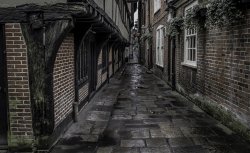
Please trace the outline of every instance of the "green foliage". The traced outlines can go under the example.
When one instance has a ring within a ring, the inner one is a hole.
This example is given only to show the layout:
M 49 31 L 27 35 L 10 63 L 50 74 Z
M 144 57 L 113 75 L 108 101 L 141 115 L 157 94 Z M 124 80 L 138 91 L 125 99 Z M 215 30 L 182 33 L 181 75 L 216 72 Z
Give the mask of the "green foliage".
M 193 7 L 193 9 L 188 10 L 186 15 L 184 21 L 185 28 L 190 29 L 196 28 L 196 27 L 200 28 L 204 27 L 204 25 L 206 17 L 206 10 L 207 10 L 205 6 L 197 5 Z
M 144 34 L 141 35 L 140 40 L 140 41 L 144 41 L 148 40 L 148 42 L 151 46 L 152 42 L 152 33 L 150 29 L 147 29 Z
M 237 23 L 244 18 L 243 14 L 240 8 L 239 7 L 239 0 L 210 0 L 210 1 L 207 8 L 207 15 L 206 26 L 210 28 L 218 27 L 219 28 L 230 26 L 231 26 Z
M 184 19 L 181 17 L 174 17 L 174 18 L 169 21 L 171 22 L 168 22 L 166 28 L 167 28 L 166 31 L 168 35 L 172 36 L 176 36 L 180 34 L 181 30 L 183 30 L 184 24 Z

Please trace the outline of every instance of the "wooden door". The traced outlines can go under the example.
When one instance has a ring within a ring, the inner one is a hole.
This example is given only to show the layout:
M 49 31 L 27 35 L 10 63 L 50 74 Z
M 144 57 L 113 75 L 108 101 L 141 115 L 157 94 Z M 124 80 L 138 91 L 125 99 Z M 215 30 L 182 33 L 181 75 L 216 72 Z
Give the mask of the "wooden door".
M 94 94 L 95 89 L 96 91 L 97 79 L 97 61 L 95 47 L 95 42 L 92 40 L 90 40 L 89 45 L 89 50 L 88 48 L 89 52 L 89 92 L 90 98 L 92 98 Z
M 6 65 L 5 60 L 6 62 L 5 56 L 6 58 L 5 49 L 4 29 L 3 27 L 5 26 L 1 25 L 0 26 L 0 150 L 3 146 L 7 145 L 7 128 L 8 130 L 7 121 L 7 99 L 6 78 Z

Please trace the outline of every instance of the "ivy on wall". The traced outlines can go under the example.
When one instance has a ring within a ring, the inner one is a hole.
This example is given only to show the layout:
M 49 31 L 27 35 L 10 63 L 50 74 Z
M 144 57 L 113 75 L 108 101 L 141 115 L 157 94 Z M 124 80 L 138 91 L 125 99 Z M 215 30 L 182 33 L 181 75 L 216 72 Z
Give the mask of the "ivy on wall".
M 167 24 L 166 27 L 166 31 L 168 35 L 173 36 L 179 35 L 182 30 L 183 30 L 184 26 L 184 19 L 181 17 L 176 17 L 172 18 Z
M 212 0 L 208 3 L 207 7 L 206 22 L 206 27 L 213 28 L 215 27 L 220 28 L 224 27 L 231 26 L 241 21 L 244 17 L 243 13 L 240 7 L 240 0 Z
M 199 28 L 203 28 L 205 24 L 207 8 L 205 6 L 201 5 L 195 5 L 193 8 L 193 9 L 188 10 L 185 17 L 184 22 L 185 28 L 191 29 L 194 28 L 198 27 Z
M 193 28 L 210 28 L 208 29 L 217 28 L 229 27 L 236 24 L 237 24 L 242 21 L 244 17 L 242 9 L 240 5 L 241 4 L 241 0 L 208 0 L 207 3 L 194 6 L 193 9 L 189 10 L 184 18 L 180 17 L 176 17 L 167 22 L 167 34 L 171 36 L 175 36 L 179 34 L 184 28 L 188 29 Z

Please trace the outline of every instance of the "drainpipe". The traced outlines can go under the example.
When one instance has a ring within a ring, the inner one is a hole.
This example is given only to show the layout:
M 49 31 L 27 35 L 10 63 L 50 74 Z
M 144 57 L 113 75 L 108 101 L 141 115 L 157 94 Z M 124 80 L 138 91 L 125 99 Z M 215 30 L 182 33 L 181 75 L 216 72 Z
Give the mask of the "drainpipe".
M 74 122 L 78 122 L 78 104 L 79 106 L 78 102 L 74 102 L 73 105 L 73 118 Z
M 175 90 L 176 90 L 176 64 L 175 66 L 176 58 L 176 46 L 177 36 L 173 36 L 175 37 L 172 37 L 172 74 L 173 72 L 172 77 L 172 89 Z M 173 17 L 176 17 L 176 9 L 171 3 L 171 10 L 173 13 Z
M 141 55 L 142 57 L 141 48 L 141 44 L 139 39 L 141 35 L 141 31 L 142 21 L 142 0 L 138 0 L 138 31 L 139 35 L 138 39 L 139 45 L 139 63 L 141 63 L 141 57 L 142 59 Z

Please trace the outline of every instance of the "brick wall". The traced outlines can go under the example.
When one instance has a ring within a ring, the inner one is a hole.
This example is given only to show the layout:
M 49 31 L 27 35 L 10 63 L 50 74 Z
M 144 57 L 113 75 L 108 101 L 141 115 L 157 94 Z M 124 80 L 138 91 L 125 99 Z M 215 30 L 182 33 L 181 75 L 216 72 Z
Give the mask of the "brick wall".
M 249 114 L 250 108 L 250 67 L 250 9 L 248 9 L 246 16 L 246 23 L 241 25 L 230 28 L 230 30 L 222 29 L 224 30 L 211 30 L 206 33 L 206 42 L 204 59 L 199 56 L 202 61 L 204 60 L 206 67 L 203 67 L 204 71 L 202 69 L 198 69 L 199 73 L 204 72 L 205 80 L 205 94 L 214 101 L 233 112 L 245 123 L 250 127 L 250 117 L 246 114 Z M 200 78 L 203 74 L 199 74 Z
M 107 79 L 107 70 L 106 72 L 102 74 L 102 82 L 105 82 Z
M 10 135 L 9 142 L 12 143 L 8 145 L 18 145 L 18 143 L 31 143 L 33 138 L 32 122 L 31 105 L 30 99 L 29 78 L 28 71 L 27 52 L 27 48 L 21 29 L 20 24 L 16 23 L 10 23 L 5 25 L 6 45 L 7 67 L 8 90 L 9 106 L 9 117 Z
M 75 99 L 75 95 L 74 78 L 75 77 L 74 72 L 74 36 L 73 34 L 69 34 L 63 41 L 60 47 L 56 57 L 55 66 L 54 64 L 53 79 L 54 85 L 53 89 L 54 95 L 54 106 L 55 124 L 56 126 L 66 118 L 72 111 L 72 103 L 73 103 Z
M 104 73 L 102 69 L 101 75 L 102 83 L 104 83 L 107 79 L 107 67 L 102 67 L 106 70 L 105 71 Z M 107 57 L 103 57 L 102 55 L 102 60 L 104 61 L 105 60 L 107 64 L 108 66 L 109 61 L 110 60 L 106 61 L 107 59 Z M 108 47 L 106 51 L 105 49 L 106 53 L 109 49 Z M 106 56 L 108 56 L 107 54 Z
M 250 119 L 249 115 L 250 107 L 250 81 L 249 77 L 250 69 L 250 56 L 249 52 L 250 48 L 250 9 L 248 9 L 245 15 L 246 17 L 244 24 L 234 26 L 229 28 L 204 30 L 199 30 L 198 33 L 197 68 L 195 69 L 181 65 L 184 57 L 184 35 L 182 33 L 177 41 L 176 56 L 177 75 L 176 76 L 177 82 L 180 87 L 185 90 L 186 93 L 193 94 L 199 92 L 202 96 L 206 96 L 213 104 L 220 106 L 224 109 L 229 111 L 235 118 L 250 127 Z M 183 13 L 183 8 L 178 8 L 179 16 Z
M 97 85 L 96 89 L 97 89 L 101 86 L 102 82 L 102 68 L 99 69 L 98 68 L 97 71 Z M 99 68 L 100 66 L 101 64 L 102 66 L 102 59 L 103 61 L 102 56 L 102 50 L 101 50 L 98 57 L 98 65 L 97 63 L 98 67 Z

